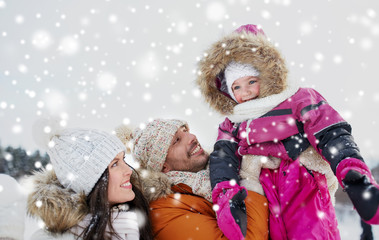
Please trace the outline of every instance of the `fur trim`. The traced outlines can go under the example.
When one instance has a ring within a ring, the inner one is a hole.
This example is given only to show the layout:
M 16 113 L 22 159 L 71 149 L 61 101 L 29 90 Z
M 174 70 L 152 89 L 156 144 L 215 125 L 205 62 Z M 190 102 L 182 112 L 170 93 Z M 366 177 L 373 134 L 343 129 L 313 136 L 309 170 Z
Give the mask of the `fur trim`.
M 169 179 L 167 175 L 161 172 L 153 171 L 145 169 L 139 169 L 138 171 L 142 181 L 143 188 L 143 193 L 149 202 L 156 200 L 159 198 L 166 197 L 174 192 L 171 189 L 172 183 Z
M 223 73 L 227 65 L 232 61 L 250 64 L 260 72 L 260 94 L 257 98 L 262 98 L 282 92 L 287 87 L 287 75 L 288 71 L 285 62 L 277 48 L 262 34 L 255 35 L 253 34 L 248 34 L 244 32 L 240 33 L 233 32 L 215 43 L 207 50 L 205 56 L 198 64 L 198 77 L 196 81 L 207 103 L 215 110 L 224 115 L 229 115 L 233 113 L 233 108 L 237 103 L 233 100 L 222 93 L 216 85 L 216 78 L 223 79 Z
M 240 172 L 241 180 L 240 184 L 245 187 L 249 190 L 256 192 L 262 195 L 265 195 L 261 184 L 259 178 L 262 168 L 275 169 L 279 167 L 281 159 L 273 157 L 260 156 L 254 155 L 244 155 L 242 160 Z
M 86 203 L 86 198 L 84 194 L 79 194 L 69 189 L 63 187 L 58 180 L 54 171 L 43 170 L 35 173 L 30 179 L 34 184 L 34 190 L 29 194 L 27 204 L 28 214 L 35 217 L 40 217 L 44 222 L 49 232 L 56 233 L 63 233 L 80 222 L 84 218 L 88 211 Z
M 304 165 L 306 168 L 311 170 L 325 175 L 327 182 L 328 188 L 331 198 L 332 204 L 335 205 L 335 194 L 338 188 L 338 181 L 331 168 L 328 162 L 324 160 L 320 154 L 312 147 L 310 147 L 304 151 L 299 157 L 300 157 L 300 163 Z
M 133 135 L 132 137 L 133 130 L 132 129 L 125 125 L 119 125 L 115 130 L 116 135 L 126 147 L 126 153 L 129 154 L 131 153 Z
M 279 158 L 262 156 L 252 155 L 244 155 L 242 161 L 240 173 L 241 179 L 241 185 L 246 187 L 249 190 L 251 190 L 263 195 L 264 193 L 262 186 L 259 180 L 260 173 L 262 168 L 275 169 L 279 167 L 281 161 Z M 308 147 L 300 156 L 300 163 L 308 169 L 325 175 L 327 182 L 328 188 L 331 198 L 332 204 L 335 205 L 335 194 L 338 188 L 338 183 L 337 179 L 331 169 L 330 166 L 313 147 Z

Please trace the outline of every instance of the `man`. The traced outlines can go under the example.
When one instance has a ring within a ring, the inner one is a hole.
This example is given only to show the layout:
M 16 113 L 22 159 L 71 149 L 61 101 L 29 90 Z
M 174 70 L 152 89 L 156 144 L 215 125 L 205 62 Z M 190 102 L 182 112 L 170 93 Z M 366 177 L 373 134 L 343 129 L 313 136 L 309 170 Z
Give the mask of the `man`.
M 156 239 L 227 239 L 218 227 L 216 217 L 211 200 L 211 191 L 208 164 L 209 155 L 201 146 L 195 135 L 191 134 L 186 122 L 178 120 L 156 119 L 146 125 L 144 129 L 137 129 L 132 134 L 134 146 L 133 151 L 133 156 L 141 164 L 140 172 L 143 178 L 145 196 L 149 199 L 154 233 Z M 268 239 L 268 207 L 266 198 L 262 195 L 252 191 L 248 191 L 248 195 L 245 200 L 247 215 L 247 228 L 246 239 Z M 130 140 L 130 130 L 121 127 L 115 131 L 122 141 Z

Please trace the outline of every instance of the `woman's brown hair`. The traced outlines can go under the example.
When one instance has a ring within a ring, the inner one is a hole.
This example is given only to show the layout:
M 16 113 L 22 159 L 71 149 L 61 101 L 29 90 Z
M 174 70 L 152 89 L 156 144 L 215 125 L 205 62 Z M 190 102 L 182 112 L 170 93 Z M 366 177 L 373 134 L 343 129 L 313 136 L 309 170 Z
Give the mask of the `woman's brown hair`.
M 81 237 L 85 240 L 90 240 L 103 239 L 107 240 L 113 237 L 120 238 L 113 228 L 112 223 L 112 207 L 108 201 L 108 180 L 109 172 L 107 168 L 100 178 L 91 192 L 87 197 L 88 213 L 92 215 L 92 217 L 89 224 L 78 238 Z M 139 227 L 140 240 L 153 240 L 152 227 L 149 214 L 149 205 L 141 190 L 142 186 L 138 173 L 131 167 L 133 171 L 132 178 L 131 176 L 132 189 L 135 194 L 135 198 L 131 201 L 127 203 L 131 210 L 136 210 L 143 214 L 145 220 L 143 225 Z M 110 234 L 106 233 L 106 229 L 107 225 L 110 232 Z

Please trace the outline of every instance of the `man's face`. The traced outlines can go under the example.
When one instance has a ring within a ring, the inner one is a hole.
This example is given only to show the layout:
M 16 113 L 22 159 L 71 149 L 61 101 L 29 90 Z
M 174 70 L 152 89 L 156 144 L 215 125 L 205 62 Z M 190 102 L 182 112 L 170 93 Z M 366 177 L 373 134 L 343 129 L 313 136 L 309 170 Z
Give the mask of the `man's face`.
M 198 141 L 195 135 L 191 134 L 187 128 L 184 126 L 179 128 L 173 138 L 167 154 L 166 161 L 164 164 L 162 172 L 166 173 L 170 171 L 182 171 L 197 172 L 205 168 L 209 157 L 207 153 L 203 150 Z

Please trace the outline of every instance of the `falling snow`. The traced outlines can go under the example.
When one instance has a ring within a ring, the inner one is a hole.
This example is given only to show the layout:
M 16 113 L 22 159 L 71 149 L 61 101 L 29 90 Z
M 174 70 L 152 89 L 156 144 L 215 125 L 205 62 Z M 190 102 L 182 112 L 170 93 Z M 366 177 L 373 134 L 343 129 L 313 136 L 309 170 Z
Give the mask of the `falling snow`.
M 173 4 L 165 1 L 149 2 L 85 1 L 79 5 L 75 4 L 75 11 L 66 11 L 72 8 L 74 2 L 53 0 L 41 9 L 41 1 L 21 5 L 16 1 L 0 0 L 0 126 L 0 142 L 2 146 L 22 146 L 31 150 L 37 148 L 30 134 L 31 127 L 37 118 L 53 115 L 59 117 L 61 126 L 74 127 L 91 127 L 111 131 L 117 126 L 122 124 L 145 128 L 145 122 L 157 117 L 164 118 L 174 117 L 188 121 L 191 129 L 205 148 L 212 149 L 217 133 L 217 126 L 224 118 L 209 108 L 194 83 L 198 75 L 196 67 L 198 61 L 207 55 L 203 52 L 215 40 L 243 24 L 252 23 L 259 24 L 270 39 L 282 52 L 288 65 L 290 81 L 297 81 L 301 86 L 316 88 L 352 127 L 354 136 L 369 167 L 375 167 L 378 162 L 379 150 L 376 133 L 379 132 L 378 115 L 379 99 L 376 76 L 378 76 L 377 59 L 379 31 L 378 5 L 374 3 L 358 1 L 347 4 L 341 1 L 322 0 L 313 3 L 288 0 L 265 0 L 252 4 L 248 1 L 208 1 L 197 2 L 187 1 L 180 4 Z M 359 225 L 345 227 L 354 224 L 346 219 L 341 221 L 343 230 L 359 236 Z M 12 162 L 12 156 L 5 154 L 4 159 Z M 342 240 L 352 237 L 342 235 Z M 330 149 L 333 155 L 338 149 Z M 51 163 L 45 168 L 53 169 Z M 292 118 L 289 123 L 296 124 Z

